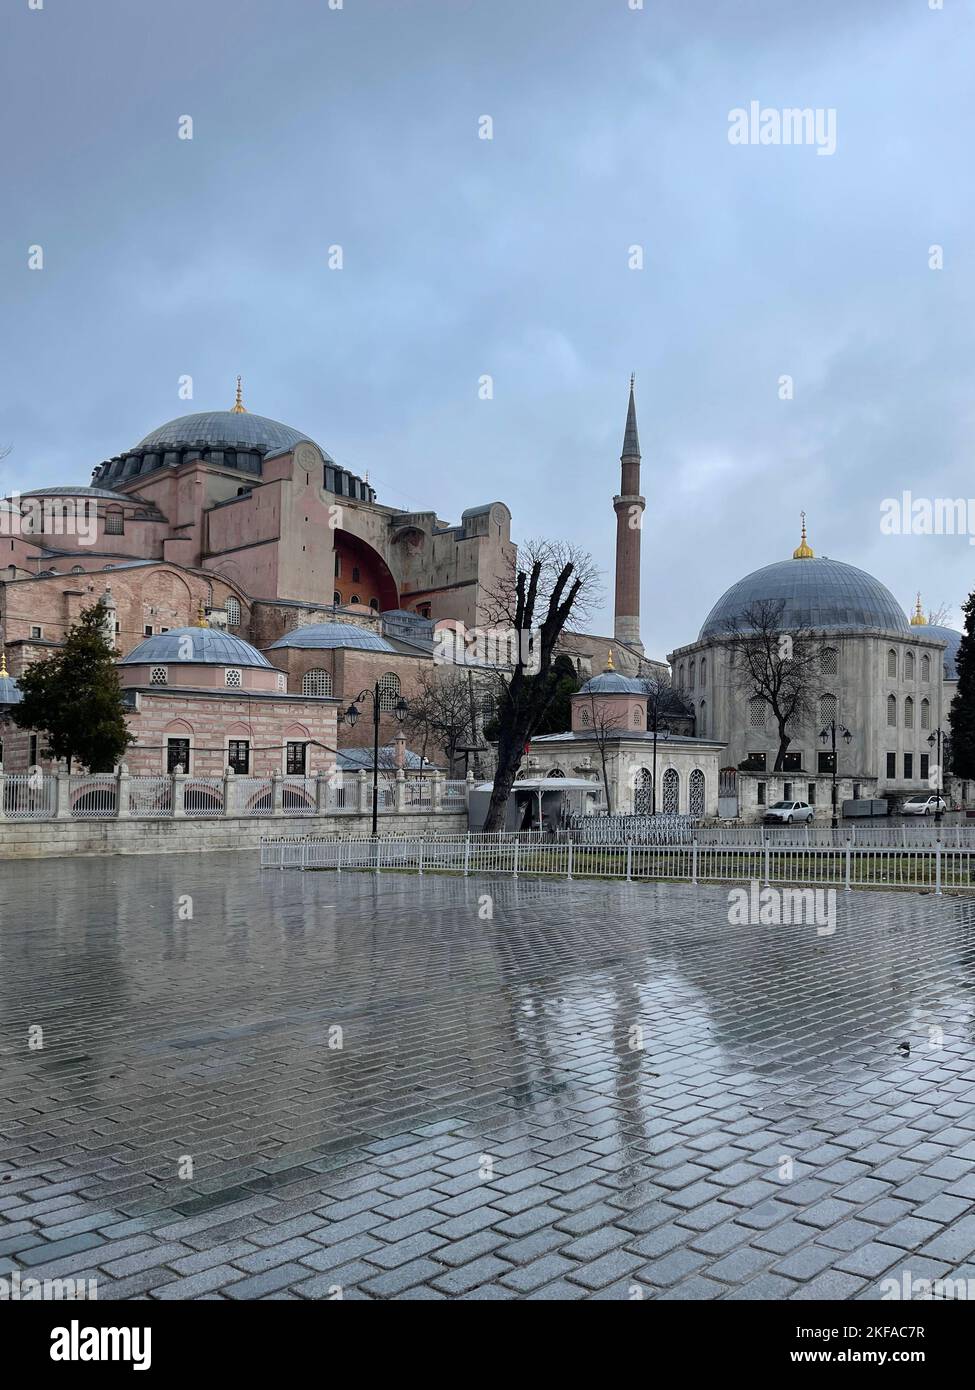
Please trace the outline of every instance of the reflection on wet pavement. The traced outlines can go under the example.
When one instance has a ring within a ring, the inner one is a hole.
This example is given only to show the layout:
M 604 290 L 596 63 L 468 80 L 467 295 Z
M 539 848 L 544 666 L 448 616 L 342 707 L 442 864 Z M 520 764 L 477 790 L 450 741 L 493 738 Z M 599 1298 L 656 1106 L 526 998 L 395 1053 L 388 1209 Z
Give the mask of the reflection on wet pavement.
M 972 1036 L 975 904 L 920 895 L 838 894 L 836 934 L 818 935 L 814 926 L 730 926 L 726 890 L 678 885 L 264 872 L 241 855 L 59 860 L 6 865 L 0 887 L 0 1269 L 99 1278 L 99 1296 L 220 1297 L 386 1297 L 701 1298 L 878 1297 L 881 1278 L 965 1272 L 975 1250 L 975 1047 Z

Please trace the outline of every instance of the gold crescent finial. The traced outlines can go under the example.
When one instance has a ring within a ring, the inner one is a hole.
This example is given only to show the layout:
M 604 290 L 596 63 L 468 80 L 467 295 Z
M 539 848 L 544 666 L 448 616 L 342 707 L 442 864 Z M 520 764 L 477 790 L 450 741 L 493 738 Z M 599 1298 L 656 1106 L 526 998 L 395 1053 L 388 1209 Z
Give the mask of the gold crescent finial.
M 242 393 L 241 376 L 237 375 L 236 398 L 235 403 L 232 409 L 231 413 L 247 413 L 242 400 Z
M 803 510 L 801 513 L 801 540 L 800 545 L 793 551 L 793 558 L 797 559 L 814 558 L 814 552 L 807 542 L 806 521 L 806 515 Z
M 198 606 L 198 613 L 196 626 L 202 628 L 207 628 L 210 626 L 206 616 L 204 604 L 201 599 Z
M 919 590 L 916 597 L 916 603 L 915 610 L 910 619 L 910 624 L 916 626 L 922 626 L 927 625 L 927 621 L 924 615 L 921 602 L 921 595 Z
M 612 648 L 610 648 L 608 652 L 606 670 L 611 671 L 615 671 L 613 660 Z
M 6 659 L 5 648 L 0 647 L 0 678 L 4 678 L 9 676 L 6 663 Z

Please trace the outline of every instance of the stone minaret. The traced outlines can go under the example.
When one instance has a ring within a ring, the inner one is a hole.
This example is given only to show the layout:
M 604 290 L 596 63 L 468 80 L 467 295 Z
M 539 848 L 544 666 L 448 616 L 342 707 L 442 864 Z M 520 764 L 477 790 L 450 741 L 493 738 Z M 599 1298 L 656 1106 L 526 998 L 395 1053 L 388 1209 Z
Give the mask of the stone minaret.
M 642 515 L 645 508 L 645 499 L 640 493 L 640 453 L 634 395 L 634 379 L 631 375 L 629 401 L 621 461 L 621 493 L 613 499 L 617 518 L 616 575 L 614 633 L 616 640 L 643 652 L 640 631 L 640 564 Z

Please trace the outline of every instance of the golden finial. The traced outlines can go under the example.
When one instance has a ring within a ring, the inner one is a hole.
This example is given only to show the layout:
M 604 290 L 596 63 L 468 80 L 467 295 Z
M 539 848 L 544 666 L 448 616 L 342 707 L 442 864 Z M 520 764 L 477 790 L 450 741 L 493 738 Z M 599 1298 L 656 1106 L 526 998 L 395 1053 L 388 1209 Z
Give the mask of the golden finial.
M 9 676 L 6 663 L 6 659 L 5 648 L 0 647 L 0 678 L 5 678 Z
M 801 530 L 801 544 L 793 551 L 793 559 L 815 558 L 813 550 L 807 543 L 806 522 L 806 516 L 803 510 L 801 516 L 802 523 Z
M 607 659 L 607 664 L 604 669 L 611 672 L 615 670 L 613 660 L 612 648 L 609 648 Z
M 910 619 L 910 624 L 916 626 L 922 626 L 927 625 L 927 621 L 925 617 L 922 609 L 920 592 L 918 591 L 916 599 L 916 605 L 915 610 Z
M 247 413 L 242 400 L 242 395 L 241 376 L 237 375 L 236 399 L 235 404 L 232 408 L 231 413 Z
M 198 613 L 196 626 L 200 628 L 209 628 L 209 623 L 207 619 L 203 602 L 200 600 L 198 607 Z

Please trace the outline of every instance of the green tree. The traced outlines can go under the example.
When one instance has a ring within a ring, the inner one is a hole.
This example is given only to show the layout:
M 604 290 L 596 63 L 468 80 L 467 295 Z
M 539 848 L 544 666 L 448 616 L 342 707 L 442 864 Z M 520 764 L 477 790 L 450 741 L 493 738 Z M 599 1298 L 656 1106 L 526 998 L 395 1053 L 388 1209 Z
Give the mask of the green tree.
M 565 654 L 560 654 L 553 663 L 553 672 L 559 672 L 558 680 L 552 689 L 549 701 L 534 731 L 534 736 L 563 733 L 571 730 L 571 696 L 579 690 L 580 682 L 571 658 Z M 499 721 L 496 715 L 484 728 L 485 737 L 492 742 L 498 738 Z M 529 686 L 537 677 L 527 676 L 525 685 Z
M 967 779 L 975 777 L 975 591 L 963 603 L 964 627 L 957 658 L 958 679 L 957 688 L 949 713 L 951 764 L 953 775 Z
M 115 658 L 114 638 L 106 636 L 107 609 L 101 600 L 81 613 L 79 621 L 69 630 L 63 647 L 46 659 L 34 663 L 18 678 L 23 700 L 10 708 L 11 717 L 19 727 L 45 733 L 51 757 L 67 760 L 69 772 L 75 761 L 92 772 L 111 771 L 134 738 L 128 730 Z

